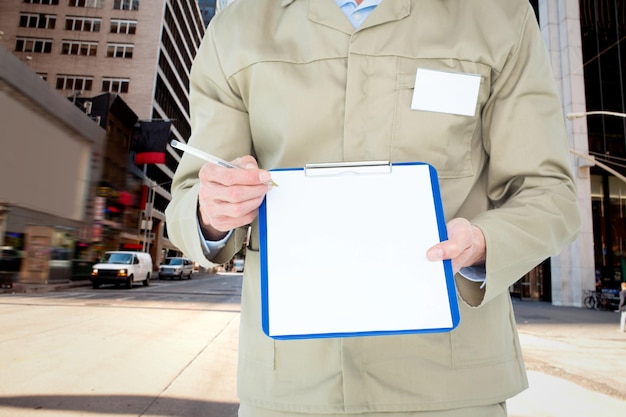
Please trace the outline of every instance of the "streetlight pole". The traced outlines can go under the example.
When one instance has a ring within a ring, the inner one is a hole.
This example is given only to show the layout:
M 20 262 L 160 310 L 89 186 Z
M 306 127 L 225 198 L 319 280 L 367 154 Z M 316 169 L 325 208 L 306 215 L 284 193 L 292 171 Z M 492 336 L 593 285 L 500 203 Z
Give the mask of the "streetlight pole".
M 626 177 L 615 170 L 599 161 L 594 157 L 590 155 L 587 155 L 574 149 L 569 148 L 569 152 L 579 157 L 588 161 L 593 165 L 595 165 L 609 172 L 622 181 L 626 182 Z
M 624 113 L 615 112 L 609 111 L 591 111 L 587 112 L 575 112 L 569 113 L 566 115 L 567 119 L 571 120 L 584 117 L 591 115 L 605 115 L 626 118 L 626 114 Z
M 615 170 L 599 161 L 595 157 L 583 153 L 574 149 L 569 149 L 570 153 L 588 161 L 612 174 L 616 177 L 625 182 L 626 182 L 626 177 Z M 614 116 L 619 117 L 626 118 L 626 113 L 615 112 L 611 111 L 590 111 L 586 112 L 576 112 L 568 113 L 566 116 L 567 119 L 572 120 L 592 115 L 601 115 Z

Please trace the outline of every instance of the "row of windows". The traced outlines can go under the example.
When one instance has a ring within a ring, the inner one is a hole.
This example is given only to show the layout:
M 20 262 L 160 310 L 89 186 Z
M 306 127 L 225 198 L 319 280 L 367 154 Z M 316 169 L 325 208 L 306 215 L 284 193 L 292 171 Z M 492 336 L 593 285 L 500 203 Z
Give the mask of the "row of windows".
M 63 75 L 58 75 L 56 81 L 56 89 L 59 90 L 86 91 L 91 91 L 93 88 L 93 77 L 87 76 Z M 123 78 L 102 78 L 100 92 L 123 93 L 128 93 L 129 89 L 130 80 Z
M 114 0 L 113 3 L 113 9 L 120 10 L 132 10 L 134 11 L 139 9 L 139 0 Z
M 103 1 L 101 0 L 69 0 L 69 6 L 77 7 L 96 8 L 102 8 L 102 5 Z
M 113 0 L 113 10 L 126 10 L 135 11 L 139 9 L 140 0 Z M 97 8 L 102 8 L 105 0 L 68 0 L 68 5 L 74 7 Z M 35 4 L 52 5 L 58 5 L 60 0 L 23 0 L 23 3 Z
M 56 15 L 52 15 L 29 13 L 20 13 L 19 26 L 29 28 L 54 29 L 56 26 Z M 79 17 L 73 16 L 68 16 L 65 20 L 65 30 L 88 32 L 100 32 L 102 24 L 102 18 Z M 136 34 L 137 21 L 124 19 L 111 19 L 109 33 L 128 34 Z
M 77 31 L 90 32 L 100 32 L 101 25 L 103 20 L 100 18 L 74 17 L 70 16 L 65 18 L 65 30 Z
M 124 58 L 129 59 L 133 57 L 134 46 L 126 44 L 107 44 L 107 57 Z
M 54 29 L 56 25 L 56 15 L 36 14 L 24 13 L 20 13 L 20 19 L 19 26 L 22 27 L 34 28 L 47 29 Z
M 62 44 L 61 53 L 65 55 L 72 55 L 93 56 L 97 56 L 97 49 L 98 45 L 97 42 L 68 41 L 63 41 Z
M 115 19 L 111 19 L 110 26 L 110 33 L 129 34 L 136 34 L 137 21 L 135 20 Z
M 23 52 L 46 53 L 51 53 L 52 47 L 52 40 L 46 39 L 37 39 L 21 38 L 17 38 L 16 43 L 15 50 L 18 52 Z
M 82 41 L 64 40 L 61 46 L 61 54 L 66 55 L 97 56 L 98 42 Z M 48 39 L 24 38 L 17 38 L 15 48 L 16 52 L 51 53 L 52 49 L 52 40 Z M 133 57 L 134 45 L 130 44 L 108 43 L 106 57 L 131 59 Z
M 58 5 L 60 1 L 56 0 L 23 0 L 23 3 L 35 4 L 54 5 Z

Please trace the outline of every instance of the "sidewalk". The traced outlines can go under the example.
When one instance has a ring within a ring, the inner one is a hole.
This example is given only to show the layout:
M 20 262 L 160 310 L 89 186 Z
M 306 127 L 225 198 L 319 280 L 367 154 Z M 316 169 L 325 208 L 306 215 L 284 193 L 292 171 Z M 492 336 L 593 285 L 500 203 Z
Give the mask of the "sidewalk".
M 514 298 L 513 303 L 530 384 L 530 388 L 508 401 L 509 417 L 598 417 L 622 415 L 626 409 L 626 333 L 618 332 L 620 314 L 610 311 L 600 311 L 571 307 L 557 307 L 545 302 L 521 301 Z M 179 416 L 235 417 L 238 401 L 235 393 L 237 350 L 239 320 L 237 314 L 211 338 L 210 343 L 171 382 L 165 391 L 155 393 L 151 404 L 142 415 L 148 417 Z M 42 285 L 15 284 L 15 288 L 3 291 L 18 293 L 29 292 L 60 291 L 76 286 L 91 285 L 87 279 L 58 284 Z M 33 410 L 22 408 L 20 416 L 32 415 Z M 103 410 L 111 409 L 108 404 Z M 205 335 L 206 328 L 200 334 Z
M 29 284 L 17 282 L 13 282 L 11 286 L 6 286 L 0 287 L 0 294 L 14 294 L 23 293 L 46 292 L 54 292 L 77 287 L 90 286 L 91 282 L 87 279 L 78 279 L 74 280 L 69 280 L 65 282 L 61 282 L 46 284 Z
M 513 300 L 528 373 L 530 388 L 507 402 L 509 417 L 599 417 L 623 415 L 626 407 L 626 333 L 617 332 L 619 315 L 613 312 L 592 310 L 581 308 L 553 306 L 549 303 Z M 224 408 L 220 414 L 205 414 L 211 416 L 236 417 L 235 375 L 237 342 L 239 323 L 237 319 L 216 341 L 221 347 L 213 352 L 220 361 L 205 361 L 203 366 L 191 366 L 180 382 L 187 387 L 201 386 L 196 383 L 209 375 L 218 374 L 224 381 L 210 399 L 220 404 L 232 404 L 232 408 Z M 161 415 L 154 408 L 149 415 Z M 184 383 L 190 378 L 195 384 Z M 177 391 L 170 394 L 181 394 Z
M 622 415 L 626 409 L 626 333 L 619 332 L 619 314 L 611 311 L 599 311 L 582 308 L 553 306 L 549 303 L 513 300 L 521 343 L 529 376 L 530 388 L 508 402 L 509 417 L 550 417 L 603 416 Z

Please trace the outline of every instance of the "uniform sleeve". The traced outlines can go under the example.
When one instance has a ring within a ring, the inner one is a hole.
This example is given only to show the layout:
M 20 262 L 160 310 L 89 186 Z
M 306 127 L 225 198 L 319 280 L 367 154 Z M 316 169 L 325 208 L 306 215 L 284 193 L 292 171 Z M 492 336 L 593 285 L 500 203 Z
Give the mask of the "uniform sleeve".
M 483 145 L 489 157 L 487 177 L 487 193 L 492 208 L 470 220 L 484 232 L 487 246 L 486 283 L 483 290 L 477 284 L 459 281 L 461 294 L 470 305 L 480 305 L 508 290 L 510 286 L 547 257 L 556 255 L 577 236 L 580 224 L 576 192 L 570 167 L 568 147 L 561 106 L 546 49 L 533 15 L 528 12 L 520 36 L 520 41 L 516 49 L 512 51 L 500 74 L 496 74 L 492 83 L 492 93 L 483 111 Z
M 193 64 L 190 79 L 190 109 L 192 134 L 188 141 L 190 145 L 226 160 L 232 160 L 238 157 L 252 153 L 251 138 L 247 112 L 243 103 L 235 88 L 229 84 L 228 78 L 221 66 L 220 55 L 216 46 L 213 29 L 214 25 L 210 25 Z M 247 234 L 247 226 L 234 231 L 224 247 L 210 255 L 211 259 L 207 259 L 198 231 L 197 209 L 199 186 L 198 173 L 204 162 L 193 156 L 184 154 L 180 162 L 172 181 L 172 199 L 166 210 L 167 226 L 169 238 L 186 256 L 205 266 L 210 265 L 209 261 L 216 263 L 224 263 L 240 250 Z

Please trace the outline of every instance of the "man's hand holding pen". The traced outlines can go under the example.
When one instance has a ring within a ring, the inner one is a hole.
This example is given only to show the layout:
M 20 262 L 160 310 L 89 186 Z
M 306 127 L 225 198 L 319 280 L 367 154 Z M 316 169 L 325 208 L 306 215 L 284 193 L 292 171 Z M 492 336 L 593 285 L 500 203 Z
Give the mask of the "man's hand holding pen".
M 261 204 L 266 193 L 272 186 L 279 186 L 272 180 L 269 171 L 259 169 L 257 161 L 251 155 L 238 158 L 232 162 L 228 162 L 194 147 L 173 139 L 170 143 L 172 147 L 183 151 L 208 162 L 199 170 L 200 187 L 198 207 L 203 235 L 206 239 L 214 241 L 220 240 L 225 237 L 229 230 L 248 224 L 256 217 L 258 208 Z
M 224 237 L 229 230 L 251 223 L 257 216 L 258 208 L 261 204 L 265 195 L 272 187 L 270 173 L 266 170 L 259 169 L 257 162 L 252 156 L 245 156 L 234 160 L 233 164 L 244 169 L 230 169 L 211 163 L 205 164 L 199 172 L 200 185 L 199 198 L 199 216 L 203 233 L 206 239 L 217 241 Z

